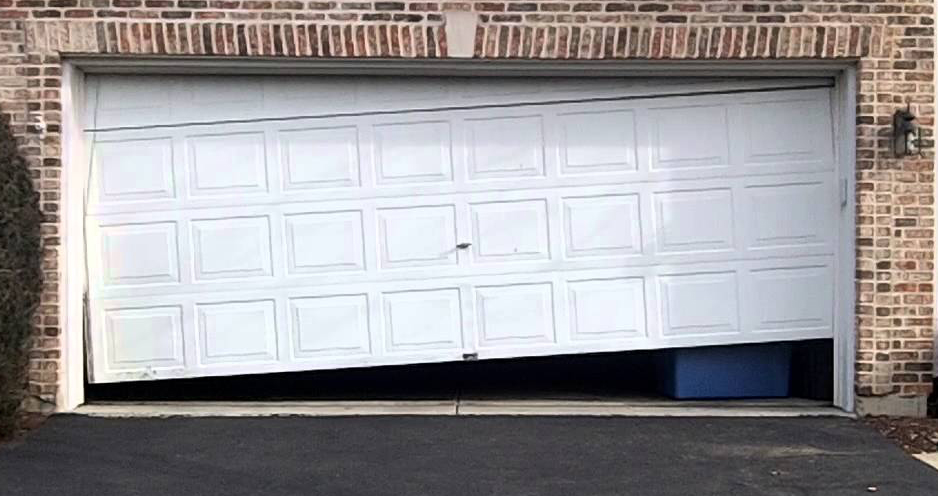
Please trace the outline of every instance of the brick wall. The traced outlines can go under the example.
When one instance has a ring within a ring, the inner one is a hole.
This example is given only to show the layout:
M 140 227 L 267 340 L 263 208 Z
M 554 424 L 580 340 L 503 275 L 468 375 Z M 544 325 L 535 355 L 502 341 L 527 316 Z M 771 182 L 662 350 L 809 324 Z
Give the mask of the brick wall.
M 476 58 L 609 59 L 858 59 L 857 146 L 857 391 L 860 396 L 913 397 L 929 393 L 934 363 L 934 162 L 930 150 L 924 158 L 892 159 L 889 148 L 891 113 L 908 102 L 926 129 L 930 146 L 934 119 L 934 2 L 930 0 L 705 0 L 586 2 L 565 1 L 489 2 L 222 0 L 0 0 L 0 107 L 14 116 L 15 128 L 34 171 L 45 213 L 46 297 L 38 319 L 30 376 L 33 408 L 56 401 L 61 332 L 57 295 L 59 243 L 60 153 L 60 62 L 64 56 L 81 53 L 240 56 L 441 58 L 449 55 L 445 26 L 447 11 L 473 11 L 479 14 L 473 53 Z M 29 125 L 39 117 L 50 125 L 42 137 Z

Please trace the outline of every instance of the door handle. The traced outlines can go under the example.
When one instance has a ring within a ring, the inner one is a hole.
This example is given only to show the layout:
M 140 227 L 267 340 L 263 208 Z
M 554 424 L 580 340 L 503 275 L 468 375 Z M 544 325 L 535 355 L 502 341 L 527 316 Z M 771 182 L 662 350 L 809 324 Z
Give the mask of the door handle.
M 456 245 L 456 248 L 461 249 L 466 249 L 470 247 L 472 243 L 464 242 Z

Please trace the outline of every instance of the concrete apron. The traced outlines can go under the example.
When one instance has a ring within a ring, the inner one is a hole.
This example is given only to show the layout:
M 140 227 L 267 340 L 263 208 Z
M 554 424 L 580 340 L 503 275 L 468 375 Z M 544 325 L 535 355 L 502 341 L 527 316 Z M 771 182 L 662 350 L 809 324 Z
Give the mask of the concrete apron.
M 231 402 L 147 402 L 95 403 L 80 406 L 71 413 L 95 417 L 238 417 L 293 416 L 445 415 L 450 416 L 510 415 L 515 416 L 572 416 L 699 417 L 798 417 L 827 416 L 850 417 L 855 416 L 823 402 L 799 400 L 676 401 L 655 399 L 623 400 L 566 400 L 524 399 L 480 400 L 463 399 L 459 400 L 329 401 Z

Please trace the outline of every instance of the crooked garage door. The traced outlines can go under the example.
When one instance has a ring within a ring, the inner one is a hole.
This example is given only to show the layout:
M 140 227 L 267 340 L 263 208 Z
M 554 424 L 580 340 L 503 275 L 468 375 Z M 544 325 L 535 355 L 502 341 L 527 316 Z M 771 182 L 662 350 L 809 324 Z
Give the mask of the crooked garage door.
M 104 382 L 522 356 L 832 337 L 841 190 L 833 156 L 830 90 L 825 81 L 626 83 L 622 81 L 461 79 L 125 77 L 92 78 L 87 133 L 91 156 L 86 211 L 91 381 Z

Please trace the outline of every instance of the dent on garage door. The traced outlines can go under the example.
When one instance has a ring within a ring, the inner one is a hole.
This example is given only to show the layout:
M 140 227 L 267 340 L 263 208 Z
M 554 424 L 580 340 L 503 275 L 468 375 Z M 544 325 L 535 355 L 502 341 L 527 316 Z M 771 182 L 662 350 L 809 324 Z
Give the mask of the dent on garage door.
M 92 382 L 101 382 L 457 360 L 471 353 L 486 358 L 832 337 L 838 209 L 828 87 L 712 93 L 727 87 L 684 80 L 678 87 L 687 95 L 648 96 L 650 84 L 627 89 L 609 82 L 488 80 L 418 79 L 390 84 L 384 79 L 242 79 L 237 92 L 223 78 L 157 79 L 112 77 L 98 80 L 88 136 L 94 150 L 86 218 L 90 301 Z

